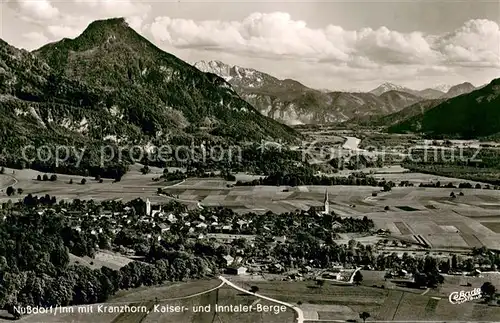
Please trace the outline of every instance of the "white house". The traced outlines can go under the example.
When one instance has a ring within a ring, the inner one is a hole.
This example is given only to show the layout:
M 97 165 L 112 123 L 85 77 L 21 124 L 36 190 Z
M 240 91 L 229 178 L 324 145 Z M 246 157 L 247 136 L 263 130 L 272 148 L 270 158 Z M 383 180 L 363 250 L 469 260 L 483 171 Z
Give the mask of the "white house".
M 223 257 L 226 262 L 226 266 L 230 266 L 232 263 L 233 265 L 234 259 L 232 256 L 228 255 L 227 255 Z

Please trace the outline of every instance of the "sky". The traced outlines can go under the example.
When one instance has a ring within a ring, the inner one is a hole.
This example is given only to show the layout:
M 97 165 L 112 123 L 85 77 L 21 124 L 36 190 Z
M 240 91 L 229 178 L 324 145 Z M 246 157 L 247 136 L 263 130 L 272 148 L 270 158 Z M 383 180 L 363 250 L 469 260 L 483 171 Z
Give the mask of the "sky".
M 291 78 L 313 88 L 333 90 L 351 90 L 369 91 L 386 81 L 418 90 L 443 84 L 452 85 L 468 81 L 478 87 L 500 76 L 500 1 L 469 0 L 457 1 L 442 0 L 356 1 L 286 1 L 274 2 L 258 0 L 194 1 L 178 0 L 172 1 L 86 0 L 0 0 L 0 38 L 17 47 L 33 50 L 49 42 L 77 37 L 93 20 L 124 16 L 131 27 L 161 48 L 192 64 L 201 60 L 218 60 L 231 65 L 253 68 L 280 78 Z

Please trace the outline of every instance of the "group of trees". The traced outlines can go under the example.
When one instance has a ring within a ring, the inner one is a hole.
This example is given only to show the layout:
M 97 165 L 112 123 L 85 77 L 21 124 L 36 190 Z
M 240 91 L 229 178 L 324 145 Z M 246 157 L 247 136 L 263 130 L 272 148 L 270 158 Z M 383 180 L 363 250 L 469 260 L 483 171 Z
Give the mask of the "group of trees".
M 235 182 L 237 186 L 255 186 L 259 185 L 278 186 L 285 186 L 314 185 L 342 185 L 365 186 L 381 187 L 385 191 L 390 191 L 394 186 L 404 187 L 415 186 L 408 181 L 401 181 L 398 185 L 392 181 L 378 180 L 364 173 L 354 173 L 349 176 L 332 176 L 318 175 L 314 174 L 307 169 L 301 169 L 305 172 L 294 173 L 290 174 L 280 171 L 261 178 L 246 182 L 239 181 Z M 478 183 L 474 185 L 468 182 L 462 182 L 457 186 L 450 182 L 443 186 L 438 180 L 436 183 L 420 183 L 418 187 L 455 188 L 463 189 L 461 188 L 490 189 L 489 185 L 482 186 Z
M 481 286 L 481 290 L 482 296 L 485 300 L 487 302 L 492 301 L 496 299 L 496 294 L 497 290 L 495 286 L 490 282 L 486 282 Z
M 459 151 L 460 155 L 452 156 L 448 156 L 444 158 L 440 156 L 432 156 L 432 158 L 424 158 L 424 152 L 415 152 L 421 154 L 420 161 L 415 161 L 419 158 L 412 158 L 404 161 L 402 166 L 414 172 L 418 172 L 441 176 L 460 178 L 467 180 L 487 183 L 492 184 L 496 190 L 500 184 L 500 164 L 497 150 L 484 148 L 482 149 L 463 149 Z
M 234 175 L 228 170 L 220 170 L 216 172 L 220 175 L 217 175 L 215 171 L 208 172 L 202 171 L 204 170 L 190 168 L 189 170 L 185 171 L 176 170 L 172 172 L 169 171 L 168 168 L 165 168 L 162 175 L 161 174 L 160 179 L 164 179 L 166 181 L 176 181 L 194 177 L 199 178 L 206 178 L 221 177 L 228 181 L 235 181 L 236 179 Z
M 374 177 L 361 173 L 351 175 L 347 177 L 341 176 L 331 176 L 317 175 L 308 169 L 303 167 L 300 172 L 288 173 L 283 171 L 279 171 L 249 182 L 243 182 L 239 181 L 235 184 L 238 186 L 253 186 L 258 185 L 281 186 L 293 186 L 291 187 L 302 185 L 348 185 L 382 187 L 392 187 L 395 185 L 393 182 L 381 181 L 376 180 Z
M 478 189 L 482 189 L 483 187 L 478 183 L 474 185 L 469 182 L 462 182 L 457 186 L 450 182 L 445 185 L 444 185 L 439 181 L 438 181 L 434 183 L 433 182 L 427 183 L 420 183 L 418 187 L 436 188 L 450 188 L 469 189 L 473 189 L 471 188 Z M 488 189 L 492 188 L 488 185 L 484 185 L 484 189 Z
M 87 179 L 86 178 L 82 178 L 80 181 L 81 186 L 82 185 L 85 185 L 87 183 Z M 73 184 L 73 179 L 70 179 L 68 183 L 69 184 Z M 102 183 L 102 179 L 101 180 L 100 178 L 99 183 Z
M 43 174 L 43 176 L 41 175 L 37 175 L 37 181 L 57 181 L 57 175 L 55 174 L 53 174 L 49 177 L 47 174 Z
M 8 197 L 15 195 L 16 193 L 20 195 L 23 193 L 23 189 L 21 188 L 17 188 L 17 190 L 12 186 L 8 186 L 6 189 L 6 193 Z
M 37 181 L 57 181 L 58 178 L 56 174 L 52 174 L 50 177 L 46 174 L 43 174 L 43 176 L 41 175 L 37 175 Z M 103 181 L 100 175 L 96 175 L 94 179 L 100 183 L 104 182 Z M 82 178 L 80 182 L 80 184 L 85 185 L 88 179 Z M 73 184 L 73 179 L 69 179 L 69 184 Z
M 167 281 L 175 281 L 190 278 L 200 278 L 208 274 L 217 272 L 215 260 L 195 252 L 184 252 L 177 249 L 152 245 L 149 252 L 148 263 L 140 262 L 132 262 L 117 271 L 106 267 L 99 269 L 92 269 L 76 264 L 70 264 L 69 253 L 71 252 L 79 256 L 92 256 L 95 252 L 95 238 L 87 234 L 73 230 L 66 219 L 59 215 L 46 212 L 42 215 L 35 212 L 26 212 L 25 214 L 7 217 L 0 225 L 0 307 L 9 310 L 15 317 L 20 315 L 14 311 L 14 306 L 44 306 L 86 304 L 106 301 L 107 298 L 118 290 L 158 284 Z M 27 197 L 28 203 L 42 203 L 50 198 Z
M 57 204 L 57 200 L 55 196 L 51 196 L 47 194 L 41 197 L 35 196 L 33 196 L 30 192 L 23 200 L 24 205 L 28 207 L 48 206 L 52 206 Z
M 28 152 L 26 158 L 11 154 L 6 155 L 1 162 L 4 166 L 16 169 L 21 169 L 28 168 L 45 173 L 55 173 L 90 177 L 99 176 L 106 178 L 110 178 L 119 181 L 123 175 L 127 172 L 132 161 L 127 153 L 117 154 L 103 164 L 101 159 L 107 156 L 102 156 L 102 144 L 96 143 L 89 143 L 85 148 L 82 155 L 77 155 L 74 151 L 70 150 L 66 160 L 57 160 L 54 158 L 44 161 L 38 159 L 35 152 L 29 151 L 35 155 L 31 156 Z M 57 146 L 45 146 L 53 150 L 48 153 L 55 157 Z M 119 151 L 121 147 L 115 147 L 115 152 Z M 45 175 L 39 180 L 44 180 Z

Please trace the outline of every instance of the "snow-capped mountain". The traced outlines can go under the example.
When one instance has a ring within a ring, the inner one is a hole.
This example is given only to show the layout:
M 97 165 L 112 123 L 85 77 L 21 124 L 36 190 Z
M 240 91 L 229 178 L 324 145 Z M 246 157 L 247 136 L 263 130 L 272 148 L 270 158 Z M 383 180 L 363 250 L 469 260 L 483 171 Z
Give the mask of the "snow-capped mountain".
M 446 93 L 447 93 L 452 86 L 452 85 L 445 84 L 441 84 L 439 85 L 438 85 L 432 88 L 433 89 L 434 89 L 441 92 Z
M 232 78 L 230 69 L 232 67 L 219 61 L 208 61 L 210 62 L 203 61 L 199 61 L 194 64 L 194 66 L 198 69 L 203 72 L 208 72 L 213 73 L 223 78 L 227 81 L 228 81 Z
M 274 83 L 281 81 L 267 74 L 258 71 L 254 69 L 228 65 L 220 61 L 199 61 L 194 64 L 194 67 L 204 72 L 207 72 L 215 74 L 223 78 L 232 85 L 256 88 L 260 87 L 269 82 Z
M 200 61 L 193 65 L 203 72 L 212 73 L 224 78 L 242 98 L 251 104 L 264 115 L 288 124 L 304 124 L 338 122 L 345 121 L 354 117 L 385 114 L 397 111 L 408 105 L 424 99 L 407 92 L 398 90 L 405 88 L 399 87 L 389 88 L 380 96 L 370 93 L 360 93 L 356 91 L 334 91 L 313 89 L 306 86 L 297 81 L 290 79 L 281 80 L 275 77 L 251 68 L 232 66 L 219 61 Z
M 397 91 L 410 93 L 415 92 L 415 91 L 402 86 L 397 85 L 392 83 L 388 82 L 384 83 L 378 87 L 368 92 L 378 96 L 384 93 L 391 91 Z
M 452 86 L 448 85 L 439 85 L 435 87 L 429 88 L 422 90 L 415 90 L 405 87 L 401 86 L 391 83 L 384 83 L 375 89 L 369 92 L 379 96 L 390 91 L 395 91 L 407 93 L 426 99 L 451 98 L 463 94 L 468 93 L 474 90 L 476 88 L 471 84 L 468 82 Z

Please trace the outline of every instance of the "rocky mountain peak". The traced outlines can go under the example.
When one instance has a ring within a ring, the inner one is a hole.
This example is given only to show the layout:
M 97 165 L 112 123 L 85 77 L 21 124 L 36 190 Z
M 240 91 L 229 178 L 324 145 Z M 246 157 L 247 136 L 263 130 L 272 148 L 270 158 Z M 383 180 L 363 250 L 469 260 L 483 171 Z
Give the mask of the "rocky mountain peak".
M 394 90 L 397 91 L 409 92 L 405 87 L 394 84 L 389 82 L 385 82 L 378 87 L 368 92 L 377 95 L 381 95 L 386 92 Z

